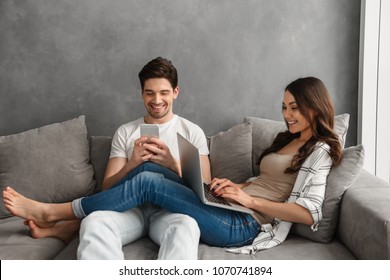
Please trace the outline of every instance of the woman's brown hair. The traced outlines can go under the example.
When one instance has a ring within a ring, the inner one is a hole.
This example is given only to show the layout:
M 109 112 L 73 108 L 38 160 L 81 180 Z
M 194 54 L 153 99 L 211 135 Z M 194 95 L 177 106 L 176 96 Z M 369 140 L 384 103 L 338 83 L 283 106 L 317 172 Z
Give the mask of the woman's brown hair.
M 307 157 L 311 154 L 315 147 L 316 143 L 320 141 L 327 143 L 330 147 L 330 157 L 332 158 L 333 164 L 337 166 L 341 162 L 342 150 L 339 138 L 334 129 L 334 108 L 328 92 L 322 81 L 317 78 L 312 77 L 308 77 L 298 79 L 292 82 L 284 90 L 290 92 L 294 97 L 299 111 L 309 122 L 314 135 L 298 150 L 298 154 L 294 156 L 291 166 L 284 171 L 287 173 L 294 173 L 298 171 Z M 271 146 L 263 152 L 259 159 L 259 163 L 264 156 L 270 153 L 277 152 L 289 143 L 295 138 L 299 137 L 300 133 L 293 134 L 288 130 L 278 134 Z M 314 112 L 313 116 L 310 112 Z

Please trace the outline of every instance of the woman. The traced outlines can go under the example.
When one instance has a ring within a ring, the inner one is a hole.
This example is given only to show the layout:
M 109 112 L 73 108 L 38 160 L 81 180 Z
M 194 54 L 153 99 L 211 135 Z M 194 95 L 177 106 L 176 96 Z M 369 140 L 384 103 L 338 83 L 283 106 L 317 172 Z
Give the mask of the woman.
M 169 170 L 157 166 L 158 172 L 148 172 L 148 163 L 133 171 L 126 179 L 107 191 L 76 200 L 71 203 L 51 204 L 37 202 L 24 197 L 8 186 L 4 192 L 3 196 L 6 207 L 12 214 L 34 222 L 41 227 L 50 227 L 57 221 L 77 218 L 81 219 L 94 211 L 101 210 L 123 211 L 148 202 L 155 204 L 172 212 L 187 214 L 196 220 L 201 231 L 201 240 L 209 245 L 225 247 L 248 245 L 270 224 L 274 226 L 285 225 L 282 221 L 311 225 L 314 231 L 321 218 L 321 210 L 324 197 L 327 176 L 332 165 L 339 165 L 341 158 L 341 148 L 339 139 L 333 129 L 334 111 L 329 95 L 323 83 L 318 78 L 306 77 L 292 82 L 286 87 L 282 105 L 282 111 L 288 130 L 277 135 L 272 145 L 260 157 L 260 175 L 253 181 L 241 184 L 234 183 L 227 179 L 214 178 L 210 186 L 216 195 L 232 200 L 254 210 L 255 214 L 247 214 L 214 207 L 203 204 L 189 188 L 183 185 L 181 178 Z M 289 227 L 280 231 L 287 235 Z

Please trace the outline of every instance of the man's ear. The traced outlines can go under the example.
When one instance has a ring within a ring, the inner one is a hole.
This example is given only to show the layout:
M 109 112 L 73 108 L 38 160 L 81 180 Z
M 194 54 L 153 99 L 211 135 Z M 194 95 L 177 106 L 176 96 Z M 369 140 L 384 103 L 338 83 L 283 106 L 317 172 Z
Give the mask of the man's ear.
M 178 97 L 179 93 L 179 86 L 177 86 L 177 87 L 173 89 L 173 98 L 176 99 Z

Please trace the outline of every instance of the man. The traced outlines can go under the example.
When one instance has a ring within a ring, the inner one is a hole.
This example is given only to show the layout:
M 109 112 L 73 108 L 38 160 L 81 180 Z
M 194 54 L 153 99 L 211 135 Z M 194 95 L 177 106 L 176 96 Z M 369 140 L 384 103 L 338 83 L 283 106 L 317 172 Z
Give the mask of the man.
M 205 181 L 209 182 L 211 178 L 207 143 L 205 135 L 201 128 L 193 123 L 173 113 L 173 102 L 177 99 L 179 92 L 177 71 L 169 60 L 159 57 L 145 65 L 139 74 L 144 104 L 147 112 L 146 116 L 120 126 L 113 137 L 111 151 L 103 182 L 103 191 L 109 188 L 124 178 L 134 169 L 146 161 L 157 163 L 171 170 L 177 174 L 181 174 L 177 138 L 177 132 L 184 136 L 198 148 L 201 154 L 202 170 Z M 150 204 L 145 204 L 140 207 L 123 212 L 103 211 L 94 212 L 82 221 L 80 229 L 80 242 L 77 254 L 78 259 L 124 259 L 122 247 L 148 234 L 151 239 L 160 246 L 158 259 L 197 259 L 200 231 L 195 220 L 187 215 L 172 213 Z M 50 236 L 56 236 L 67 242 L 65 235 L 70 236 L 66 233 L 78 228 L 78 221 L 68 221 L 46 230 L 51 230 Z M 154 138 L 140 137 L 140 124 L 157 124 L 159 128 L 159 139 Z M 33 237 L 44 237 L 43 230 L 30 221 L 29 224 Z M 142 145 L 147 140 L 155 144 L 148 150 Z M 65 229 L 62 234 L 60 229 Z

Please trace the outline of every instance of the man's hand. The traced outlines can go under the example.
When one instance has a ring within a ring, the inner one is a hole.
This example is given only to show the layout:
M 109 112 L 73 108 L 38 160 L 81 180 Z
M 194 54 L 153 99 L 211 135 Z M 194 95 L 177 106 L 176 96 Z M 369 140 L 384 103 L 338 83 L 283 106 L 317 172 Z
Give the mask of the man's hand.
M 130 172 L 137 167 L 146 161 L 150 160 L 153 155 L 151 151 L 144 146 L 144 144 L 150 138 L 144 136 L 134 141 L 134 148 L 131 157 L 128 161 L 127 158 L 121 157 L 110 158 L 107 164 L 104 178 L 103 183 L 103 191 L 109 188 L 126 176 Z
M 149 150 L 149 149 L 146 145 L 145 147 L 146 142 L 152 139 L 145 136 L 143 136 L 134 141 L 134 146 L 131 158 L 129 162 L 130 163 L 132 163 L 132 165 L 138 166 L 144 162 L 150 160 L 153 155 L 153 152 Z
M 163 166 L 173 171 L 178 174 L 180 174 L 180 169 L 178 163 L 171 153 L 167 145 L 160 139 L 155 137 L 147 138 L 148 141 L 143 143 L 142 146 L 149 154 L 145 152 L 140 151 L 140 155 L 146 154 L 142 158 Z

